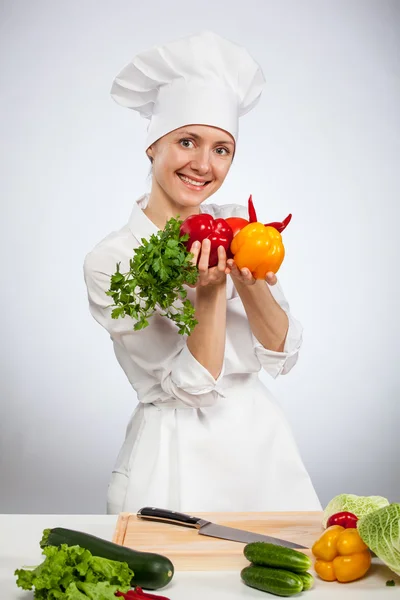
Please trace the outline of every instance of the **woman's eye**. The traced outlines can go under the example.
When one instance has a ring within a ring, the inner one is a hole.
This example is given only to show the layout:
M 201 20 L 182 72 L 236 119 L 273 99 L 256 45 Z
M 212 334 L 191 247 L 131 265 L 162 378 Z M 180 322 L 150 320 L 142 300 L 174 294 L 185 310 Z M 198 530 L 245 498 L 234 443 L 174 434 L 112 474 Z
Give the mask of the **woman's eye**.
M 193 142 L 191 140 L 187 139 L 182 139 L 181 138 L 180 143 L 184 148 L 189 148 L 193 147 Z
M 231 154 L 230 153 L 228 149 L 223 147 L 220 147 L 216 149 L 217 154 L 222 155 L 220 156 L 225 156 L 229 154 Z

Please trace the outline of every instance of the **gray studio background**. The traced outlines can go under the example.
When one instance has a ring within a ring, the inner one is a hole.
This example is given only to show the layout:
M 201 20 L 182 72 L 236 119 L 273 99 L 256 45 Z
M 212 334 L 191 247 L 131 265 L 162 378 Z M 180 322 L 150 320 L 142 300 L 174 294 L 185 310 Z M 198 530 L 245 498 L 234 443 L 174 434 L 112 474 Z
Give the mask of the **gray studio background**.
M 114 357 L 108 334 L 89 315 L 82 271 L 83 258 L 101 238 L 127 222 L 134 199 L 148 189 L 148 162 L 144 154 L 145 124 L 137 115 L 116 105 L 109 96 L 112 78 L 140 50 L 207 28 L 246 46 L 262 66 L 268 83 L 258 108 L 242 119 L 238 151 L 231 174 L 213 201 L 245 203 L 251 192 L 262 220 L 280 220 L 292 211 L 294 217 L 284 236 L 287 254 L 279 277 L 294 314 L 304 323 L 304 344 L 298 364 L 289 375 L 274 380 L 262 375 L 286 411 L 304 460 L 323 504 L 338 493 L 379 494 L 400 502 L 400 441 L 399 308 L 400 2 L 383 0 L 278 0 L 205 0 L 194 5 L 183 1 L 86 0 L 3 0 L 0 4 L 1 260 L 0 513 L 104 513 L 107 482 L 137 398 Z

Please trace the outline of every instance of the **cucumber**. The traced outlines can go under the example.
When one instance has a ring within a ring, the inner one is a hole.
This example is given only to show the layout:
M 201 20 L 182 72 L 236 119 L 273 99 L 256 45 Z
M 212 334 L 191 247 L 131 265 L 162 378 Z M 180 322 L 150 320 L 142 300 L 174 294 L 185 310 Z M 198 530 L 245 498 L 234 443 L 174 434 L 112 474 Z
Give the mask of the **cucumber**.
M 151 590 L 156 590 L 167 585 L 171 580 L 174 574 L 174 567 L 171 561 L 166 557 L 158 554 L 136 551 L 86 533 L 58 527 L 44 530 L 42 539 L 40 543 L 41 548 L 48 546 L 60 546 L 62 543 L 71 546 L 77 545 L 90 551 L 94 556 L 127 563 L 130 569 L 135 573 L 131 583 L 132 586 L 137 586 Z
M 261 566 L 251 565 L 244 568 L 241 572 L 241 577 L 245 584 L 256 589 L 271 593 L 276 595 L 288 597 L 300 593 L 303 589 L 303 582 L 299 575 L 282 569 L 277 569 Z
M 265 542 L 253 542 L 248 544 L 244 548 L 244 555 L 250 562 L 256 565 L 263 566 L 285 569 L 297 573 L 302 573 L 308 571 L 312 564 L 310 558 L 306 555 L 293 549 Z
M 314 583 L 314 578 L 311 573 L 298 573 L 298 576 L 302 579 L 303 585 L 303 591 L 306 591 L 312 588 Z

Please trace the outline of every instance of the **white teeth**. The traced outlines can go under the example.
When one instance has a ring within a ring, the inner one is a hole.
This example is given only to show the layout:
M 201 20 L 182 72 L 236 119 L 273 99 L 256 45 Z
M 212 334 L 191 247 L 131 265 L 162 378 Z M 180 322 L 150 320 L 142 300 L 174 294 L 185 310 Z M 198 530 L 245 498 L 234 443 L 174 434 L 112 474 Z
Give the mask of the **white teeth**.
M 192 180 L 186 176 L 180 175 L 179 176 L 183 181 L 196 186 L 200 187 L 204 186 L 207 182 L 199 182 Z

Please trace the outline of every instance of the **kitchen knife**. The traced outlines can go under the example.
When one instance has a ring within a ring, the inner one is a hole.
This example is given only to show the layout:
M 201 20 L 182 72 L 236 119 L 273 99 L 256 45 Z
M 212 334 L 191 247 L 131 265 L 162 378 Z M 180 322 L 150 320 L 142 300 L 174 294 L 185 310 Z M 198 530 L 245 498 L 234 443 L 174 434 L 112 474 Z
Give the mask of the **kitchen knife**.
M 290 548 L 299 548 L 306 549 L 307 547 L 296 543 L 269 536 L 216 524 L 200 518 L 173 511 L 163 509 L 148 507 L 144 507 L 138 511 L 137 517 L 141 519 L 158 521 L 197 529 L 199 534 L 239 542 L 246 544 L 252 542 L 260 541 Z

